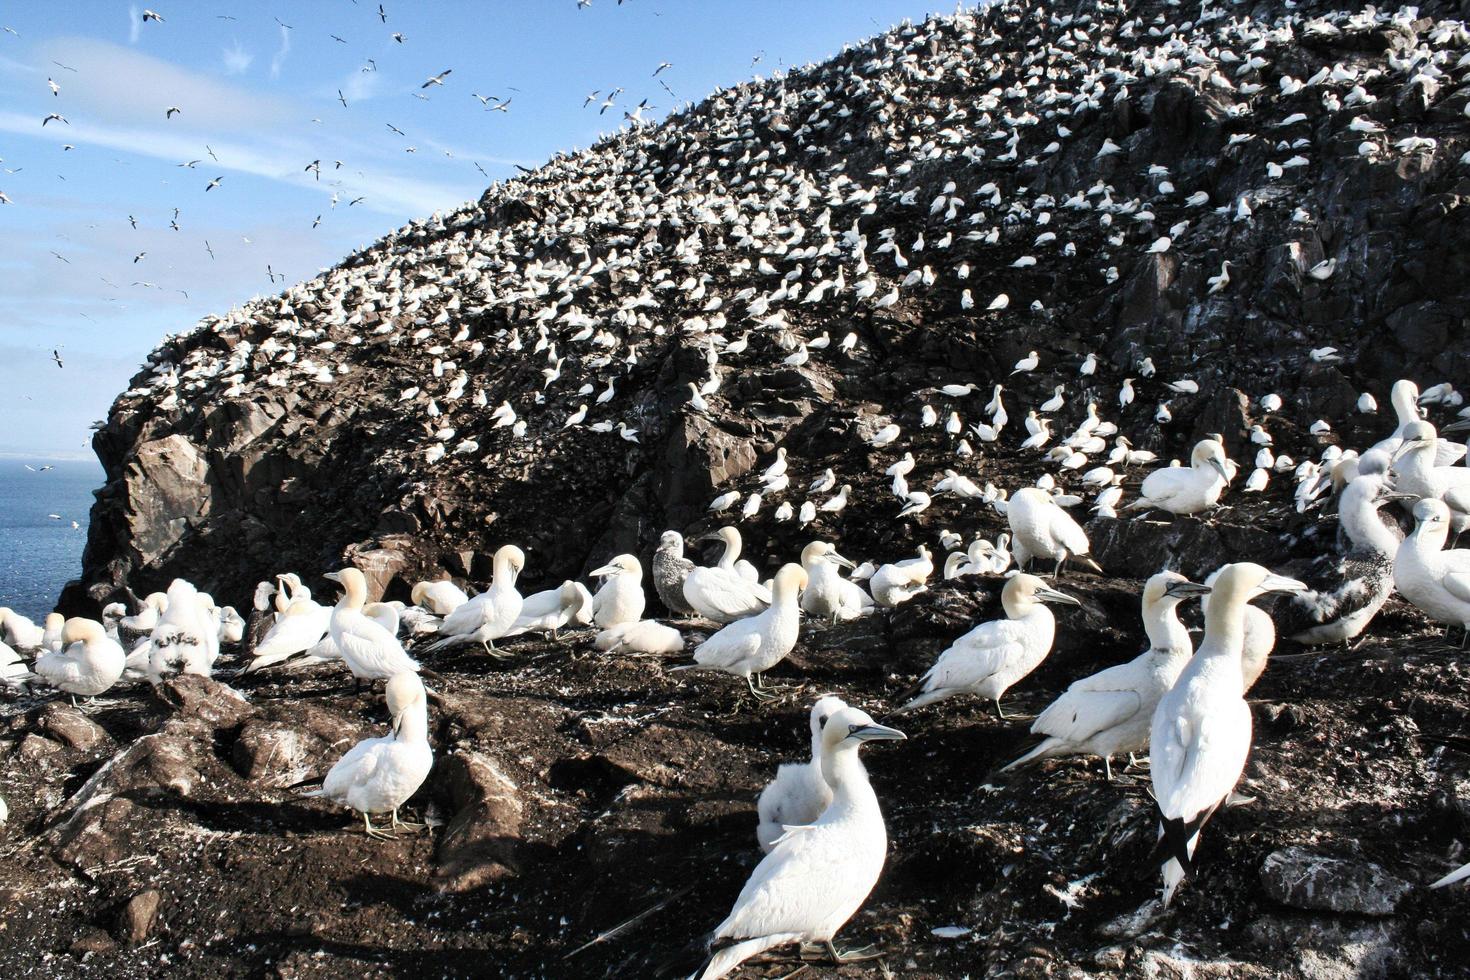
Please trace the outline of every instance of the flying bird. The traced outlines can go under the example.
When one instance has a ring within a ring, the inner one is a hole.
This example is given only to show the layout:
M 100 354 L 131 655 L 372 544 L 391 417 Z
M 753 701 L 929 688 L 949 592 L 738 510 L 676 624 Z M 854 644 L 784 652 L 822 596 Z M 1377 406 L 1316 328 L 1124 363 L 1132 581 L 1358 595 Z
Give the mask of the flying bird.
M 52 78 L 48 77 L 47 82 L 48 86 L 51 90 L 54 96 L 59 96 L 59 86 Z
M 42 125 L 43 127 L 53 120 L 59 121 L 65 124 L 69 125 L 69 121 L 63 116 L 57 113 L 49 113 L 43 120 Z
M 215 187 L 219 186 L 223 179 L 223 175 L 215 178 L 208 183 L 205 190 L 207 192 Z
M 64 367 L 63 361 L 57 349 L 53 349 L 52 357 L 59 369 Z
M 148 9 L 142 10 L 141 20 L 145 23 L 151 20 L 161 23 L 164 22 L 164 18 L 157 13 Z
M 432 86 L 443 86 L 443 79 L 452 73 L 452 69 L 446 69 L 437 75 L 431 75 L 426 82 L 421 85 L 421 89 L 426 89 Z
M 653 77 L 655 77 L 664 70 L 675 66 L 671 63 L 665 61 L 660 63 L 653 74 Z
M 181 113 L 181 109 L 176 106 L 171 106 L 167 108 L 165 113 L 166 119 L 172 118 L 173 115 Z

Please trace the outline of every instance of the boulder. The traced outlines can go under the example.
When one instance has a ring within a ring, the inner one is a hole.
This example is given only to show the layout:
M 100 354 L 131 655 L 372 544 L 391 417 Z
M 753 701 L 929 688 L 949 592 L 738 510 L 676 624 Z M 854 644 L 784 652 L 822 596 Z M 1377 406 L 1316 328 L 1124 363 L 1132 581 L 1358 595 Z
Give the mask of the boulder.
M 1269 853 L 1261 868 L 1260 876 L 1267 893 L 1276 901 L 1294 908 L 1375 916 L 1391 916 L 1403 898 L 1414 889 L 1411 884 L 1371 862 L 1320 855 L 1299 847 L 1289 847 Z

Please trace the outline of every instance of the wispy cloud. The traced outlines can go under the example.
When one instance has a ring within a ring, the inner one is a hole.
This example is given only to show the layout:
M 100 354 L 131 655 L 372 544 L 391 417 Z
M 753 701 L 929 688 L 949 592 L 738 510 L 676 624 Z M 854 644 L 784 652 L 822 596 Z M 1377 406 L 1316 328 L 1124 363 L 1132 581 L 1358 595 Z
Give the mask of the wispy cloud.
M 290 31 L 283 25 L 279 25 L 281 42 L 280 46 L 273 56 L 270 67 L 270 75 L 272 79 L 278 78 L 282 67 L 291 49 Z
M 247 71 L 254 59 L 254 55 L 243 47 L 238 40 L 234 40 L 232 48 L 223 49 L 222 54 L 225 73 L 229 75 L 239 75 Z
M 138 42 L 140 36 L 142 24 L 141 14 L 139 8 L 135 5 L 129 5 L 129 20 L 130 24 L 129 35 L 129 44 L 135 44 Z

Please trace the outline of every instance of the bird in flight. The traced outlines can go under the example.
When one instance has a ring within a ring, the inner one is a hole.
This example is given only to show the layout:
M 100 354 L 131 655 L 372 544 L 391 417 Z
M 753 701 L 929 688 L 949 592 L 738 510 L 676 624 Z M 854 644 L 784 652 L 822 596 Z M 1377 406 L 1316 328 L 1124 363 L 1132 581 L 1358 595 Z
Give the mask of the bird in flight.
M 136 264 L 147 255 L 146 250 L 136 254 L 132 261 Z
M 135 217 L 129 214 L 128 219 L 133 229 L 137 229 L 137 222 Z
M 494 100 L 498 101 L 498 97 L 492 95 L 490 96 L 483 96 L 477 93 L 471 93 L 472 97 L 476 98 L 483 106 L 487 106 L 490 101 Z
M 347 44 L 347 41 L 334 34 L 329 34 L 329 37 L 335 41 L 343 44 Z
M 338 100 L 345 108 L 348 105 L 342 92 L 339 88 L 337 91 Z
M 59 369 L 64 368 L 64 364 L 58 350 L 57 349 L 53 349 L 52 357 Z
M 406 138 L 406 133 L 391 124 L 385 124 L 391 131 L 401 136 L 405 136 Z
M 54 96 L 59 96 L 59 86 L 52 78 L 48 77 L 47 82 L 48 86 L 51 90 Z
M 64 117 L 57 113 L 49 113 L 43 120 L 42 125 L 43 127 L 51 121 L 56 120 L 68 125 L 69 125 L 69 121 Z
M 172 118 L 173 115 L 181 113 L 181 109 L 176 106 L 171 106 L 166 109 L 166 119 Z
M 660 63 L 653 74 L 653 77 L 655 77 L 664 70 L 675 66 L 671 63 L 665 61 Z
M 207 252 L 212 260 L 216 259 L 210 244 L 207 240 L 204 240 L 204 244 Z
M 196 164 L 197 164 L 203 161 L 197 159 L 178 164 L 175 166 L 187 168 L 194 168 Z
M 320 181 L 320 167 L 321 161 L 318 159 L 313 161 L 304 168 L 304 172 L 314 172 L 315 180 Z
M 421 85 L 421 89 L 426 89 L 434 85 L 443 86 L 443 79 L 447 77 L 452 71 L 452 69 L 446 69 L 437 75 L 433 75 L 428 78 L 426 82 Z
M 205 190 L 207 192 L 215 187 L 219 186 L 223 179 L 223 175 L 215 178 L 208 183 Z
M 386 23 L 386 13 L 383 5 L 379 3 L 378 8 L 378 13 L 381 22 Z
M 512 103 L 513 97 L 500 102 L 496 105 L 488 107 L 487 111 L 498 111 L 508 113 L 508 106 Z
M 14 202 L 2 191 L 0 191 L 0 204 L 11 204 Z
M 161 15 L 149 9 L 142 10 L 141 20 L 145 23 L 151 20 L 161 23 L 165 20 Z
M 402 45 L 405 39 L 403 34 L 394 32 L 391 37 L 394 41 Z

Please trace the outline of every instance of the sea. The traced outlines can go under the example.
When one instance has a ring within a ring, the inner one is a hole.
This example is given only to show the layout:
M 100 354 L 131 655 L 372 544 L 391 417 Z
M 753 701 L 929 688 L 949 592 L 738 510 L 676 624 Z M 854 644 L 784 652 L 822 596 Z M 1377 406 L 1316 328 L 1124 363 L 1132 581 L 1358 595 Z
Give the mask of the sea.
M 67 581 L 79 577 L 94 491 L 103 485 L 104 473 L 96 461 L 63 461 L 0 457 L 0 606 L 8 606 L 39 623 L 52 609 Z

